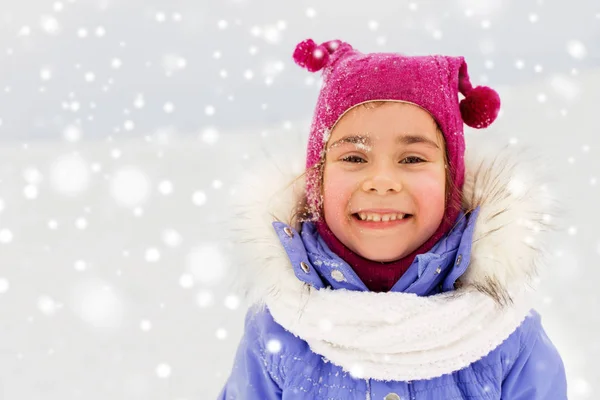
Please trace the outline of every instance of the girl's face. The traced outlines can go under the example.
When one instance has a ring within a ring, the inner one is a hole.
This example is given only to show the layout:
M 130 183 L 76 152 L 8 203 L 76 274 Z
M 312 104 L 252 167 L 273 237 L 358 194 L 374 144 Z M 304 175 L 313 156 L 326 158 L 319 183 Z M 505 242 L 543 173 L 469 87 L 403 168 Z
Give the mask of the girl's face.
M 412 104 L 393 102 L 387 102 L 375 108 L 358 106 L 346 113 L 336 124 L 326 145 L 326 156 L 323 175 L 323 204 L 325 221 L 338 239 L 351 250 L 365 258 L 375 261 L 387 262 L 401 259 L 415 250 L 435 233 L 443 218 L 445 205 L 445 150 L 443 138 L 434 120 L 428 112 Z

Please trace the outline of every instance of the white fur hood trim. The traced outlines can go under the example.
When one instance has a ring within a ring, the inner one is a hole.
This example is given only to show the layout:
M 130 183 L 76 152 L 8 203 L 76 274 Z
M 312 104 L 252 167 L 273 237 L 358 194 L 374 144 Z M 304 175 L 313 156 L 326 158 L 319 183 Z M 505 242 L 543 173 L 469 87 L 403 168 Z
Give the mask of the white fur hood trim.
M 289 158 L 282 165 L 268 165 L 264 171 L 247 175 L 239 192 L 245 199 L 238 205 L 235 226 L 239 231 L 243 263 L 240 271 L 244 289 L 250 301 L 265 304 L 277 322 L 289 331 L 306 341 L 314 351 L 355 376 L 383 380 L 401 380 L 428 379 L 461 369 L 483 357 L 504 341 L 522 322 L 530 310 L 529 288 L 545 253 L 541 233 L 550 230 L 557 208 L 545 185 L 541 163 L 525 151 L 507 147 L 497 150 L 471 147 L 467 149 L 465 160 L 466 171 L 462 206 L 467 209 L 481 208 L 475 225 L 470 263 L 456 291 L 427 297 L 403 293 L 379 293 L 324 289 L 318 290 L 302 282 L 295 276 L 288 257 L 271 224 L 276 219 L 287 223 L 304 188 L 303 179 L 290 186 L 299 173 L 304 159 L 299 156 L 295 164 Z

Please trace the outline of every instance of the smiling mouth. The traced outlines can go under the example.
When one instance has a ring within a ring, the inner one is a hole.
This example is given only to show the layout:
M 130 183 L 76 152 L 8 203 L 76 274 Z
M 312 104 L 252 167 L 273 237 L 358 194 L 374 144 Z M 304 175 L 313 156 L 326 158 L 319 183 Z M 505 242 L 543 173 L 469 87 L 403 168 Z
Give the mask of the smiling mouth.
M 352 214 L 352 217 L 359 221 L 364 222 L 381 222 L 379 223 L 391 222 L 408 219 L 408 218 L 412 217 L 412 214 L 393 213 L 389 214 L 368 213 L 364 213 L 360 212 L 361 213 L 356 213 Z

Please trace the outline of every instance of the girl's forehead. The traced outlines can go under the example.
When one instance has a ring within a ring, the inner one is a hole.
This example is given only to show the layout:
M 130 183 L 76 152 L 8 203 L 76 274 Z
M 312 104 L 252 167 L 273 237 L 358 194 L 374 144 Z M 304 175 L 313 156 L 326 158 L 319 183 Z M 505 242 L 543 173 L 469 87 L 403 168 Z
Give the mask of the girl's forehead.
M 368 108 L 360 106 L 354 108 L 347 112 L 334 126 L 331 130 L 332 136 L 337 136 L 352 133 L 366 136 L 370 136 L 372 140 L 380 138 L 384 138 L 391 134 L 395 134 L 399 132 L 408 134 L 425 133 L 430 130 L 433 135 L 437 127 L 436 123 L 432 116 L 426 111 L 419 107 L 408 104 L 396 103 L 391 103 L 373 108 Z

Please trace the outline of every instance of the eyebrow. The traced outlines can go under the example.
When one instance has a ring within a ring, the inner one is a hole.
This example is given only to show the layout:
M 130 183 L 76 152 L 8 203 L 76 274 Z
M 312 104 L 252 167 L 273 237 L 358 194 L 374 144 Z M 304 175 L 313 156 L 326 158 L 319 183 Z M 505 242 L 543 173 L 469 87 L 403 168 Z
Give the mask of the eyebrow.
M 347 136 L 340 139 L 331 144 L 328 148 L 329 149 L 342 145 L 346 143 L 354 144 L 371 145 L 371 141 L 370 137 L 361 135 L 350 135 L 352 136 Z
M 408 135 L 401 135 L 396 137 L 396 143 L 408 145 L 419 143 L 422 143 L 435 148 L 439 149 L 438 144 L 431 140 L 425 137 L 418 135 L 410 134 Z M 356 144 L 371 145 L 372 142 L 369 136 L 359 135 L 352 135 L 341 138 L 330 145 L 328 149 L 347 143 Z
M 428 145 L 437 149 L 439 149 L 439 148 L 438 144 L 431 140 L 425 137 L 417 135 L 400 135 L 402 136 L 398 136 L 396 141 L 397 143 L 401 143 L 407 145 L 418 143 L 422 143 Z

